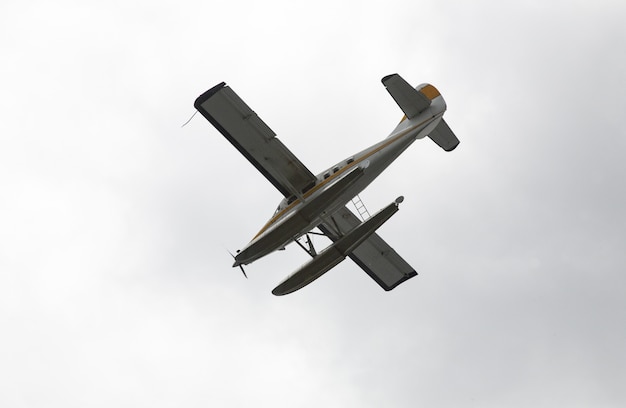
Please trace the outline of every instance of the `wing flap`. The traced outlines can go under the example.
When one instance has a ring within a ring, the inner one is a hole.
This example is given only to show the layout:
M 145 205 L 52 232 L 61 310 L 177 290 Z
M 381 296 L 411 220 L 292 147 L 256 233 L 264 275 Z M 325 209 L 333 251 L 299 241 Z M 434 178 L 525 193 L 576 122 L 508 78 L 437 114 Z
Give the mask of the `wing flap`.
M 348 256 L 360 267 L 377 283 L 386 291 L 392 290 L 397 286 L 407 280 L 417 275 L 416 271 L 391 247 L 377 234 L 373 233 L 363 244 L 361 244 Z M 331 217 L 333 225 L 324 223 L 317 227 L 334 242 L 361 223 L 357 217 L 347 208 L 343 207 L 342 209 L 335 213 Z
M 315 183 L 316 178 L 292 152 L 277 138 L 275 133 L 269 127 L 232 89 L 222 82 L 198 97 L 193 106 L 219 131 L 286 197 L 300 194 Z

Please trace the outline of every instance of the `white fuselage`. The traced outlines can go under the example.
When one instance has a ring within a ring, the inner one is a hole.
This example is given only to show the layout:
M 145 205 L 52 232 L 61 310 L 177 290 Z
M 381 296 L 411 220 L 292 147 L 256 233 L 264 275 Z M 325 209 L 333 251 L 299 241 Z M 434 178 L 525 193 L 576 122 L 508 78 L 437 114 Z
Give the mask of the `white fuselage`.
M 439 123 L 446 109 L 446 104 L 442 97 L 438 96 L 432 102 L 430 107 L 412 119 L 403 119 L 390 135 L 385 139 L 335 165 L 318 175 L 316 184 L 309 190 L 298 196 L 289 197 L 282 200 L 273 216 L 252 240 L 236 255 L 234 266 L 251 263 L 268 254 L 285 246 L 323 222 L 325 217 L 336 212 L 362 191 L 391 164 L 394 160 L 416 140 L 427 136 Z M 331 200 L 311 206 L 317 198 L 328 199 L 323 193 L 334 188 L 338 191 Z M 342 179 L 357 170 L 363 172 L 345 187 L 339 184 Z M 300 214 L 306 208 L 306 218 Z M 312 206 L 316 211 L 310 212 Z

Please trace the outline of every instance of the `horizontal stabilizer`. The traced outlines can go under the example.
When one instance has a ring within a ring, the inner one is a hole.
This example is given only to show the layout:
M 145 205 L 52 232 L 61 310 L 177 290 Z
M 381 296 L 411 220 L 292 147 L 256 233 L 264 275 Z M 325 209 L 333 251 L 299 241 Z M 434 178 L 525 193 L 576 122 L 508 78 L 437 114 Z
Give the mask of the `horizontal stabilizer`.
M 407 117 L 409 119 L 413 118 L 430 106 L 432 99 L 422 92 L 415 89 L 398 74 L 393 74 L 387 76 L 382 79 L 383 84 Z
M 443 149 L 446 151 L 451 151 L 455 149 L 460 143 L 458 139 L 444 120 L 442 119 L 437 126 L 429 135 L 432 140 Z

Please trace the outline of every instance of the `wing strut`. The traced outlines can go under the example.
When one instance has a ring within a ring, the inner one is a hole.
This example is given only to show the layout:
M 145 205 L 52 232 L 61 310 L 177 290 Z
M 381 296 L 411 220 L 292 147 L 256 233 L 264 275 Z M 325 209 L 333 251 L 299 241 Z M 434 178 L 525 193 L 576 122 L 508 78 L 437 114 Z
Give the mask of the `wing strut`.
M 310 237 L 310 234 L 316 235 L 318 235 L 312 232 L 310 232 L 305 234 L 306 238 L 306 248 L 305 245 L 301 243 L 299 238 L 295 240 L 294 240 L 299 246 L 313 258 L 317 256 L 317 252 L 314 247 L 313 243 Z M 322 235 L 324 234 L 319 234 Z

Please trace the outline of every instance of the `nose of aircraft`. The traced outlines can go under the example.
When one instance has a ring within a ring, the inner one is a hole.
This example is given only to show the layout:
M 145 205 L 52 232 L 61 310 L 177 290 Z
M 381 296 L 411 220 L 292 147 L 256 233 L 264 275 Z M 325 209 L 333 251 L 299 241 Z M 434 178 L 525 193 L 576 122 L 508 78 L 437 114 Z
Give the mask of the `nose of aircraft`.
M 240 251 L 241 250 L 238 250 L 236 251 L 237 255 L 233 255 L 232 252 L 228 251 L 231 256 L 235 261 L 232 266 L 232 267 L 236 267 L 241 265 L 242 263 L 238 258 Z

